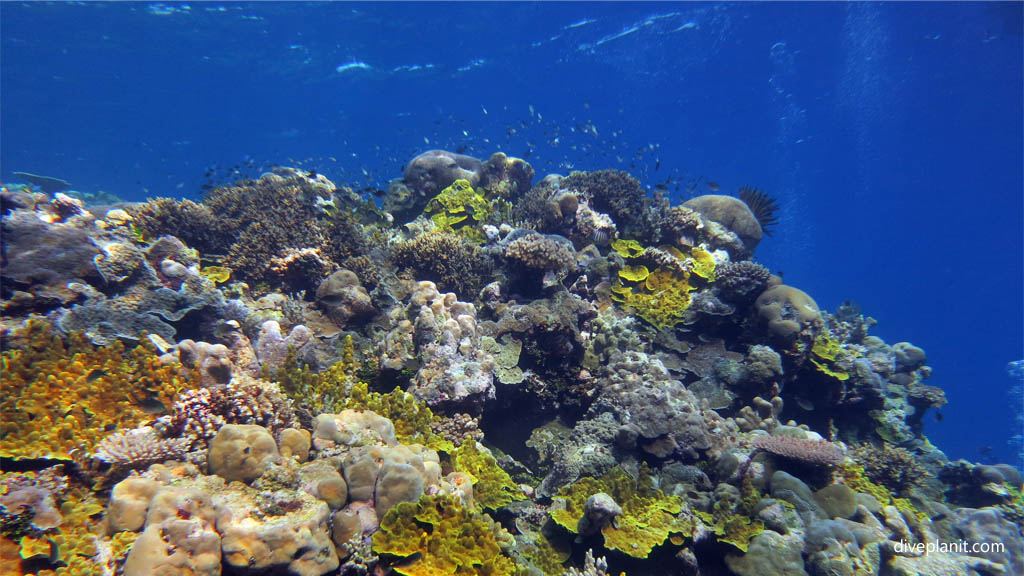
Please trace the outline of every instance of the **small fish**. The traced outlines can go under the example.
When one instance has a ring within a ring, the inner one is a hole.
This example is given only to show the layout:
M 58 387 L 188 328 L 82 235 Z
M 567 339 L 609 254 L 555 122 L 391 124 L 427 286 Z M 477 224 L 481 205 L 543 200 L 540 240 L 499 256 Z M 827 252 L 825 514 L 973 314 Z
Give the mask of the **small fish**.
M 161 401 L 156 398 L 151 396 L 140 397 L 132 395 L 133 402 L 141 409 L 148 414 L 153 415 L 165 412 L 167 408 Z
M 88 374 L 86 378 L 86 382 L 92 382 L 109 374 L 106 371 L 101 369 L 100 369 L 94 369 Z
M 706 184 L 709 190 L 713 192 L 718 192 L 720 188 L 719 184 L 716 182 L 711 181 L 707 181 Z

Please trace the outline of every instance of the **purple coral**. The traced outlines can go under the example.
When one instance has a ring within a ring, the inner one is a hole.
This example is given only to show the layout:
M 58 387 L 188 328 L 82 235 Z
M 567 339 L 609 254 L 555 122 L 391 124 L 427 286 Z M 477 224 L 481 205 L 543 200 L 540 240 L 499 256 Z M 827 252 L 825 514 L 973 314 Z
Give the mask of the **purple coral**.
M 755 447 L 777 455 L 811 464 L 828 465 L 839 465 L 844 461 L 845 452 L 842 447 L 834 443 L 823 440 L 813 440 L 784 436 L 771 436 L 761 435 L 755 437 L 751 442 Z

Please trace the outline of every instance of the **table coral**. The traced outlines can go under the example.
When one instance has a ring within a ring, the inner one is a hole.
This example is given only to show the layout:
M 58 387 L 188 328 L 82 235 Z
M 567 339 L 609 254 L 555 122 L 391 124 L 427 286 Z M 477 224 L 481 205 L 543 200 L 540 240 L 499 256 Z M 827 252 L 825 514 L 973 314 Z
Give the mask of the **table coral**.
M 128 350 L 119 342 L 106 347 L 95 347 L 80 335 L 70 335 L 66 343 L 51 333 L 49 325 L 33 322 L 28 326 L 27 347 L 5 351 L 2 356 L 5 394 L 0 403 L 0 456 L 17 459 L 38 458 L 70 460 L 76 451 L 90 452 L 109 431 L 132 429 L 150 418 L 140 404 L 144 399 L 155 399 L 168 406 L 185 384 L 175 367 L 162 365 L 156 352 L 147 344 Z

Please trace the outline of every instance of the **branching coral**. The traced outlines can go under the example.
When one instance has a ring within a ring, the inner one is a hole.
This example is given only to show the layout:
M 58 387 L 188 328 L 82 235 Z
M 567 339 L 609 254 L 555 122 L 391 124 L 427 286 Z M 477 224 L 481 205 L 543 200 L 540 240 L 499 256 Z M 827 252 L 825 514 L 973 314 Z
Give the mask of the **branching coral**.
M 402 502 L 387 513 L 381 521 L 380 529 L 373 537 L 373 551 L 378 554 L 385 554 L 405 558 L 418 555 L 411 563 L 393 565 L 393 571 L 406 576 L 439 576 L 445 574 L 473 574 L 483 576 L 500 576 L 516 574 L 516 567 L 512 560 L 503 554 L 498 537 L 504 540 L 507 534 L 485 515 L 473 513 L 462 507 L 456 498 L 436 495 L 423 495 L 418 502 Z
M 27 328 L 27 346 L 22 349 L 5 351 L 2 356 L 5 394 L 0 403 L 0 456 L 11 458 L 46 458 L 70 460 L 75 451 L 91 452 L 103 436 L 111 431 L 132 429 L 150 418 L 140 404 L 153 399 L 169 406 L 186 383 L 178 376 L 176 367 L 162 365 L 156 352 L 147 343 L 126 351 L 124 345 L 118 342 L 106 347 L 95 347 L 80 335 L 70 335 L 66 344 L 43 323 L 33 322 Z
M 595 210 L 609 214 L 624 233 L 641 238 L 653 239 L 655 226 L 650 208 L 651 203 L 640 183 L 626 172 L 613 170 L 602 170 L 591 172 L 574 172 L 560 182 L 560 186 L 566 189 L 575 191 L 583 195 Z
M 187 452 L 190 443 L 187 438 L 161 438 L 152 427 L 147 426 L 125 431 L 121 431 L 105 437 L 99 444 L 93 457 L 117 468 L 145 469 L 151 464 L 167 460 L 180 458 Z
M 274 283 L 289 282 L 302 288 L 317 281 L 338 262 L 366 253 L 368 244 L 361 228 L 347 209 L 324 210 L 340 200 L 347 200 L 327 178 L 291 168 L 279 168 L 254 180 L 243 181 L 211 191 L 201 203 L 157 199 L 132 209 L 132 215 L 145 235 L 176 234 L 201 252 L 224 255 L 224 264 L 230 267 L 241 280 Z
M 684 502 L 677 496 L 668 496 L 653 487 L 645 468 L 641 468 L 639 479 L 634 480 L 620 466 L 599 478 L 583 478 L 568 486 L 562 488 L 555 499 L 564 503 L 564 508 L 552 510 L 550 514 L 553 520 L 571 532 L 576 532 L 588 498 L 596 493 L 604 493 L 611 496 L 621 507 L 622 513 L 615 522 L 607 525 L 601 530 L 606 548 L 618 550 L 634 558 L 646 558 L 655 547 L 665 542 L 671 534 L 687 535 L 691 533 L 692 523 L 679 517 Z

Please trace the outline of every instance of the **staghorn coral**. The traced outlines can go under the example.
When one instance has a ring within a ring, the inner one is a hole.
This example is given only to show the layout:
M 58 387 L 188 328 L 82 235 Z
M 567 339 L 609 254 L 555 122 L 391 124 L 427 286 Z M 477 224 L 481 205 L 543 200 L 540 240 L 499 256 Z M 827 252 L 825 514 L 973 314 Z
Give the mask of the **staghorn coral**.
M 399 563 L 392 566 L 393 571 L 406 576 L 429 576 L 454 573 L 496 576 L 510 576 L 515 573 L 515 566 L 512 560 L 504 555 L 499 543 L 503 530 L 484 515 L 473 513 L 463 507 L 456 498 L 424 494 L 418 502 L 400 503 L 383 517 L 379 531 L 373 537 L 373 553 L 404 558 L 419 554 L 411 563 Z
M 44 458 L 70 460 L 76 451 L 91 452 L 107 431 L 130 429 L 150 419 L 141 403 L 152 398 L 168 406 L 186 385 L 174 366 L 163 366 L 150 344 L 143 344 L 128 350 L 119 341 L 107 347 L 95 347 L 80 335 L 70 334 L 66 343 L 52 332 L 48 324 L 32 321 L 26 328 L 26 348 L 6 351 L 2 355 L 5 395 L 0 401 L 0 456 L 17 459 L 28 458 Z

